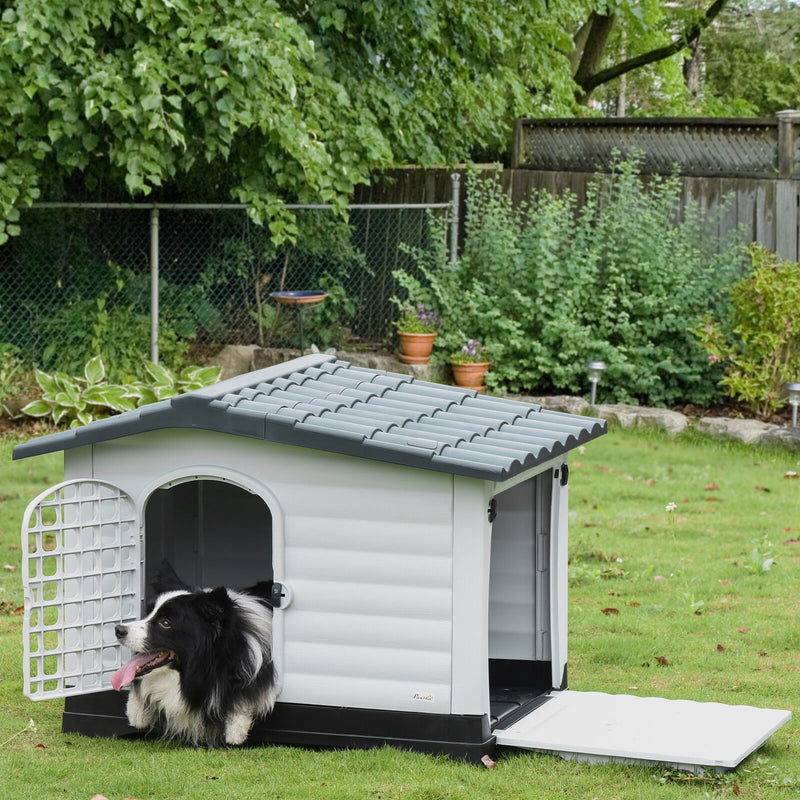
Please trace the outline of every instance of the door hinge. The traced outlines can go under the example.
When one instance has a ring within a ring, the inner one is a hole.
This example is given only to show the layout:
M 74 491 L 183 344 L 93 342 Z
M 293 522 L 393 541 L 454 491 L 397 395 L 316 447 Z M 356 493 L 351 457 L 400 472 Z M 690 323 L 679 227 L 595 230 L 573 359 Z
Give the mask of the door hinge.
M 488 520 L 491 524 L 494 521 L 497 515 L 497 502 L 495 497 L 490 500 L 489 506 L 487 510 Z
M 561 466 L 560 481 L 560 485 L 564 486 L 568 485 L 569 475 L 569 465 L 565 463 Z

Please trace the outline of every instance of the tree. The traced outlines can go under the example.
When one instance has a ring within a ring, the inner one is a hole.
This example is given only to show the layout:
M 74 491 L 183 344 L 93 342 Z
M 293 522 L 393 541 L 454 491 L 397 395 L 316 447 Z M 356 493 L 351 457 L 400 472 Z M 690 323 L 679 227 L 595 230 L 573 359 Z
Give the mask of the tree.
M 673 104 L 685 92 L 684 75 L 681 69 L 683 58 L 692 54 L 701 36 L 723 12 L 730 0 L 688 0 L 667 3 L 659 0 L 613 0 L 591 13 L 574 35 L 574 47 L 570 55 L 578 88 L 577 99 L 582 103 L 588 103 L 597 89 L 619 81 L 634 74 L 649 81 L 649 102 L 657 104 L 659 95 Z
M 505 148 L 514 115 L 571 113 L 574 87 L 565 53 L 569 48 L 569 29 L 590 7 L 590 0 L 531 0 L 512 8 L 506 0 L 283 0 L 169 0 L 19 0 L 7 3 L 0 19 L 0 242 L 18 232 L 19 209 L 44 196 L 51 200 L 68 185 L 72 191 L 119 191 L 158 198 L 178 185 L 203 187 L 212 201 L 232 197 L 249 205 L 254 218 L 267 222 L 275 242 L 294 237 L 297 228 L 285 202 L 329 203 L 343 209 L 357 183 L 367 181 L 371 171 L 397 162 L 452 163 L 481 148 Z
M 800 5 L 789 0 L 742 0 L 733 4 L 725 19 L 715 26 L 714 35 L 703 39 L 700 56 L 704 77 L 705 102 L 726 108 L 736 106 L 758 116 L 769 116 L 780 110 L 800 107 Z

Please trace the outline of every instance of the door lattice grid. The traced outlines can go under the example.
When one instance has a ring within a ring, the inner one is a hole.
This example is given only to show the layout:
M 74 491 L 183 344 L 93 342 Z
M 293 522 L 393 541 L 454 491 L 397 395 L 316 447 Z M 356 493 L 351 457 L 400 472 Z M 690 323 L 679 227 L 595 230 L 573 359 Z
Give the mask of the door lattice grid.
M 139 617 L 141 600 L 141 548 L 138 518 L 134 501 L 118 488 L 100 481 L 79 480 L 65 482 L 48 490 L 32 501 L 25 513 L 22 530 L 25 607 L 23 638 L 25 661 L 25 694 L 33 700 L 89 693 L 109 688 L 111 675 L 121 666 L 123 653 L 115 638 L 114 624 Z

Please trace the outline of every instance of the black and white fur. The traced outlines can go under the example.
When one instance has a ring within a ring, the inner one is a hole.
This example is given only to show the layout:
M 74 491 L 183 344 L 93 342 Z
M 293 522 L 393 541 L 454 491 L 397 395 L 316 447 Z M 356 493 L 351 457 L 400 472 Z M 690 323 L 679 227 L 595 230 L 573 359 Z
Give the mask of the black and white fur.
M 165 561 L 155 585 L 159 595 L 151 613 L 143 620 L 115 626 L 118 641 L 136 654 L 116 675 L 128 670 L 127 676 L 116 681 L 115 688 L 131 683 L 126 712 L 129 720 L 135 728 L 160 732 L 166 738 L 177 738 L 198 746 L 240 745 L 245 741 L 254 721 L 272 710 L 276 699 L 275 677 L 272 659 L 272 609 L 268 599 L 270 584 L 264 583 L 242 592 L 222 587 L 213 589 L 192 589 L 183 583 Z M 142 653 L 152 657 L 144 662 Z

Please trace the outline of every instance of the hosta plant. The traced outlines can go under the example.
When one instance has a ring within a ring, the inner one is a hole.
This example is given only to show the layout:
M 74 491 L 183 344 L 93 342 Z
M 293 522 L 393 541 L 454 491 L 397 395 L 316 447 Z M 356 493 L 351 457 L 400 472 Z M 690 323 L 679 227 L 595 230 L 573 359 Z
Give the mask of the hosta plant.
M 147 379 L 117 384 L 105 381 L 106 370 L 102 358 L 96 355 L 85 364 L 82 377 L 73 377 L 61 372 L 49 374 L 40 370 L 36 372 L 37 381 L 43 393 L 41 398 L 30 403 L 21 410 L 31 417 L 49 417 L 54 424 L 60 425 L 67 424 L 72 428 L 125 411 L 214 383 L 219 379 L 220 368 L 191 366 L 176 373 L 159 364 L 146 362 Z

